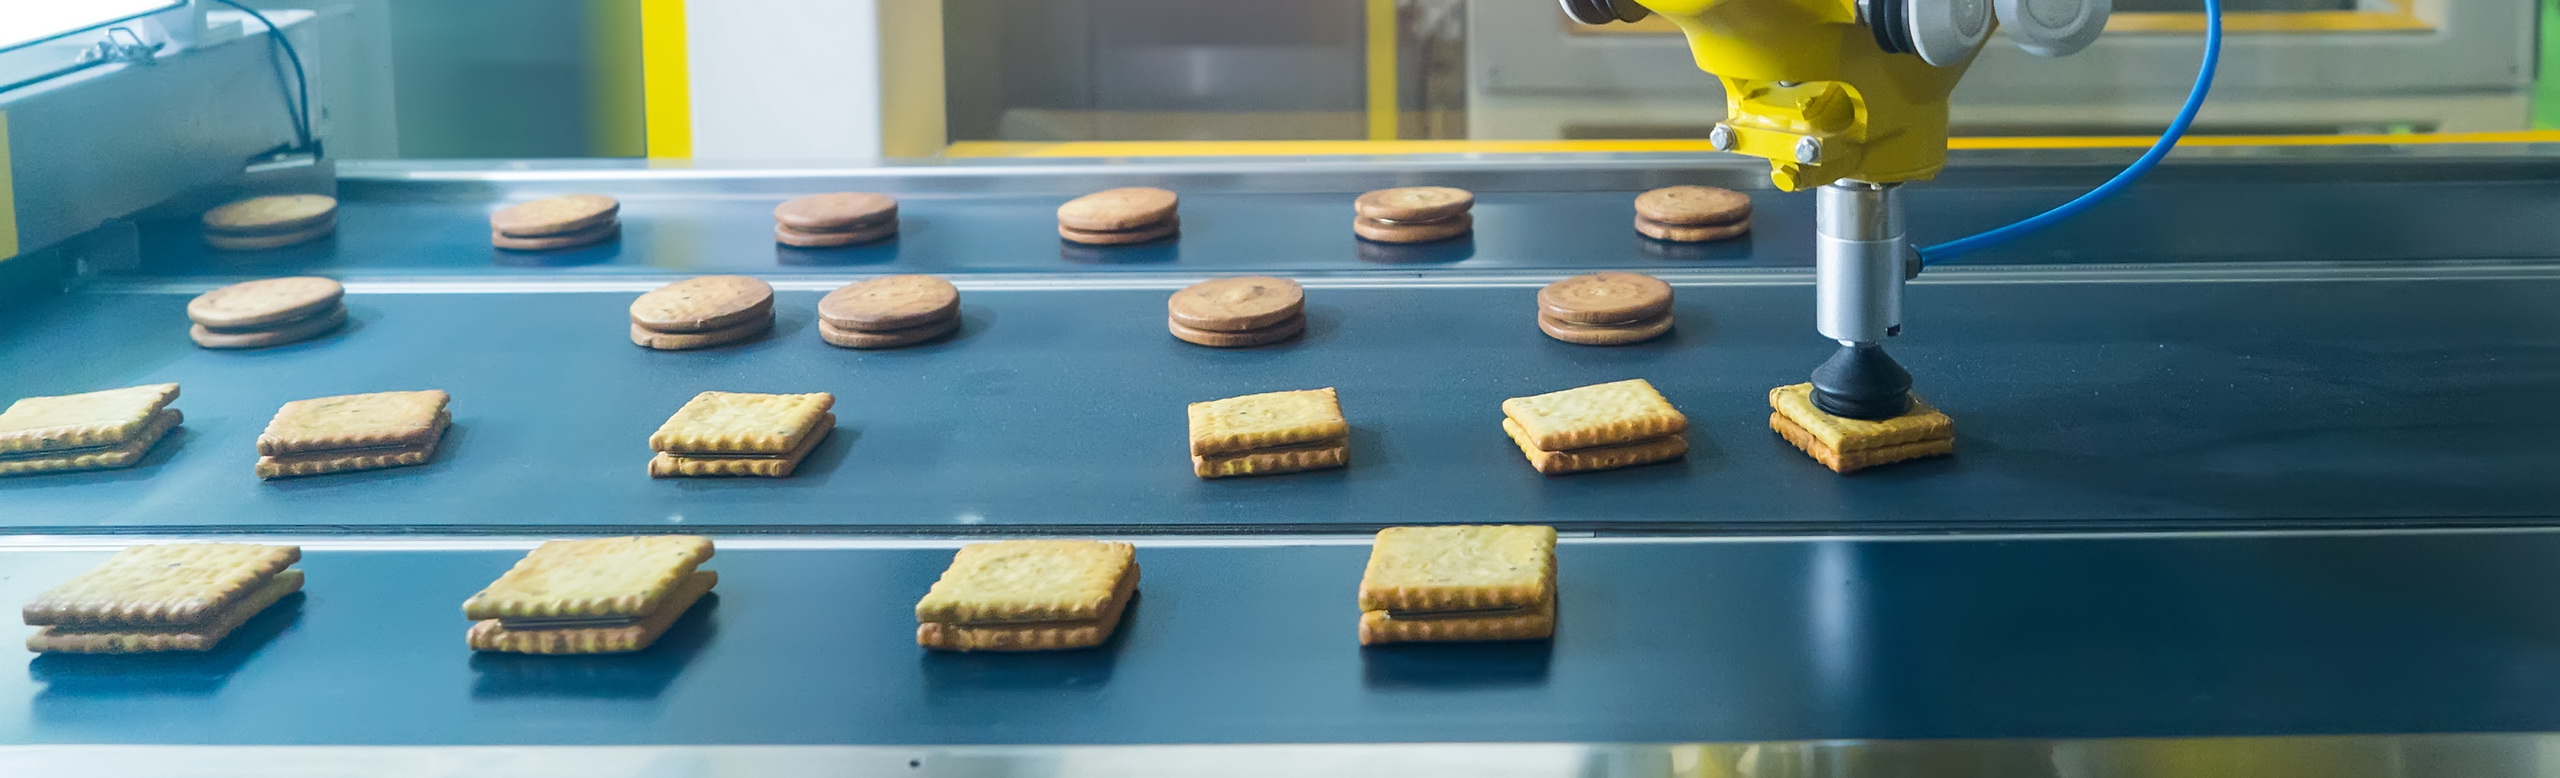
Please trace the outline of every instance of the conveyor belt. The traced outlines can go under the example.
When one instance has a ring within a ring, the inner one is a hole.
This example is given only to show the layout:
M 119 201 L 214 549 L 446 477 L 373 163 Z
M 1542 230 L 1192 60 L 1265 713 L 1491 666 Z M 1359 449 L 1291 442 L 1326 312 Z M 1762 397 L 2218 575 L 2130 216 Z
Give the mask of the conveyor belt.
M 1045 655 L 930 655 L 912 645 L 912 605 L 950 556 L 936 549 L 725 550 L 707 565 L 723 574 L 719 590 L 649 652 L 601 659 L 470 655 L 457 604 L 510 565 L 517 551 L 310 551 L 308 594 L 251 623 L 234 643 L 206 657 L 39 657 L 0 678 L 0 744 L 956 744 L 1755 741 L 1848 738 L 2125 737 L 2276 734 L 2548 731 L 2560 726 L 2560 568 L 2560 536 L 2540 532 L 2415 536 L 1887 541 L 1564 543 L 1559 552 L 1562 618 L 1553 644 L 1358 648 L 1353 598 L 1364 546 L 1143 546 L 1143 592 L 1121 634 L 1103 650 Z M 0 602 L 15 603 L 99 560 L 97 553 L 0 553 Z M 16 644 L 26 629 L 7 623 L 0 644 Z
M 1417 522 L 1542 521 L 1580 529 L 1752 531 L 2457 525 L 2547 521 L 2560 503 L 2560 419 L 2502 410 L 2503 401 L 2548 396 L 2560 370 L 2560 280 L 2382 282 L 1937 284 L 1912 289 L 1912 331 L 1895 348 L 1920 378 L 1919 392 L 1957 417 L 1960 455 L 1842 478 L 1821 469 L 1765 429 L 1767 388 L 1798 381 L 1827 351 L 1807 325 L 1806 286 L 1693 286 L 1680 289 L 1679 331 L 1661 342 L 1618 349 L 1565 346 L 1537 332 L 1530 287 L 1325 287 L 1310 292 L 1311 335 L 1287 347 L 1229 352 L 1186 346 L 1163 333 L 1163 290 L 1006 288 L 967 292 L 965 332 L 946 344 L 873 354 L 827 348 L 813 332 L 814 291 L 781 294 L 779 334 L 744 348 L 654 353 L 627 343 L 624 294 L 353 294 L 354 327 L 329 340 L 260 352 L 204 352 L 185 340 L 184 294 L 71 293 L 0 325 L 0 398 L 177 380 L 187 427 L 135 470 L 0 479 L 0 527 L 58 532 L 170 527 L 466 530 L 530 526 L 967 530 L 998 526 L 1169 531 L 1358 528 Z M 427 467 L 273 482 L 251 477 L 255 435 L 283 401 L 333 394 L 421 387 L 452 391 L 456 428 Z M 1559 478 L 1537 476 L 1497 428 L 1501 399 L 1628 377 L 1649 378 L 1692 418 L 1692 455 L 1681 463 Z M 706 389 L 837 393 L 841 428 L 792 479 L 651 480 L 645 436 L 690 395 Z M 1337 385 L 1356 432 L 1348 471 L 1202 482 L 1189 474 L 1183 404 L 1249 392 Z

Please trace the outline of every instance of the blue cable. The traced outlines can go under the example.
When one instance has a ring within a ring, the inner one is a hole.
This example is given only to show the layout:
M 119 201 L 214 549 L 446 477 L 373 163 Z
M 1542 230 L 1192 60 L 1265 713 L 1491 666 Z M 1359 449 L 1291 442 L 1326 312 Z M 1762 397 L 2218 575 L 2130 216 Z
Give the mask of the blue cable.
M 2075 216 L 2130 188 L 2133 183 L 2151 170 L 2172 151 L 2190 128 L 2206 99 L 2218 69 L 2223 33 L 2223 20 L 2220 0 L 2203 0 L 2207 19 L 2205 50 L 2197 79 L 2179 112 L 2164 134 L 2137 160 L 2111 179 L 2076 199 L 2038 215 L 2006 226 L 1961 239 L 1927 247 L 1920 252 L 1924 264 L 1933 263 L 2001 244 Z

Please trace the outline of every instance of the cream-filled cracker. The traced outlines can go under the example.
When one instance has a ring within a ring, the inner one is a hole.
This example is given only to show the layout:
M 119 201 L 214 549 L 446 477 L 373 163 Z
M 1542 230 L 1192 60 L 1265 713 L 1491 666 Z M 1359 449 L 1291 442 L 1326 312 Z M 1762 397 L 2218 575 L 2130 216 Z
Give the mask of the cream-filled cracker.
M 1139 575 L 1132 546 L 1128 543 L 1064 540 L 1022 540 L 970 544 L 957 552 L 951 565 L 916 606 L 919 645 L 933 649 L 963 651 L 1025 651 L 1081 648 L 1099 645 L 1112 635 L 1129 600 L 1134 596 Z
M 1647 380 L 1632 379 L 1505 401 L 1502 427 L 1538 471 L 1550 475 L 1616 468 L 1670 460 L 1684 456 L 1688 447 L 1683 433 L 1688 421 Z
M 1361 641 L 1365 644 L 1392 642 L 1540 639 L 1551 636 L 1555 619 L 1555 530 L 1532 524 L 1389 528 L 1378 533 L 1359 591 Z
M 636 651 L 647 647 L 717 582 L 717 573 L 696 569 L 715 552 L 708 537 L 668 535 L 545 542 L 489 586 L 465 602 L 464 615 L 475 622 L 466 639 L 473 650 L 545 654 L 585 654 Z
M 1262 393 L 1188 405 L 1190 444 L 1196 474 L 1205 478 L 1283 473 L 1342 466 L 1347 462 L 1349 426 L 1340 408 L 1335 388 Z
M 652 477 L 703 477 L 726 476 L 787 477 L 834 428 L 835 416 L 827 411 L 835 404 L 833 395 L 825 393 L 783 395 L 717 392 L 702 392 L 681 408 L 650 437 L 655 452 L 649 467 Z
M 307 476 L 424 464 L 432 459 L 450 419 L 447 393 L 438 390 L 359 394 L 294 401 L 283 406 L 258 439 L 259 458 L 254 472 L 262 479 Z
M 287 568 L 301 557 L 298 547 L 248 544 L 194 543 L 131 547 L 30 601 L 21 612 L 24 623 L 42 627 L 26 640 L 31 651 L 65 653 L 133 653 L 210 650 L 252 617 L 303 586 L 303 573 Z
M 167 433 L 183 422 L 181 412 L 166 406 L 178 395 L 178 384 L 159 384 L 71 395 L 20 399 L 0 414 L 0 476 L 124 468 L 138 463 Z
M 1811 384 L 1796 384 L 1772 389 L 1769 396 L 1772 409 L 1770 424 L 1774 431 L 1835 472 L 1843 473 L 1915 459 L 1952 454 L 1954 441 L 1953 425 L 1950 417 L 1913 396 L 1911 408 L 1901 416 L 1877 421 L 1838 417 L 1822 411 L 1811 402 Z

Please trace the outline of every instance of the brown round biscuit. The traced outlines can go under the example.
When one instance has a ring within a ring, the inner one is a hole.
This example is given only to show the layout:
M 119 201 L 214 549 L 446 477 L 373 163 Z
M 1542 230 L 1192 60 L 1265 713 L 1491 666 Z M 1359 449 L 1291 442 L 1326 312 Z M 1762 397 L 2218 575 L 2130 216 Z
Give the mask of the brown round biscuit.
M 1447 187 L 1403 187 L 1371 191 L 1355 199 L 1355 212 L 1361 217 L 1398 222 L 1433 222 L 1454 217 L 1469 211 L 1474 201 L 1474 195 L 1466 190 Z
M 862 192 L 839 192 L 804 196 L 781 203 L 773 211 L 777 224 L 806 233 L 845 232 L 875 227 L 882 222 L 896 220 L 898 212 L 898 201 L 886 194 Z
M 521 238 L 535 238 L 556 236 L 587 230 L 617 219 L 619 203 L 614 197 L 598 194 L 574 194 L 537 199 L 515 204 L 494 212 L 489 219 L 493 230 L 505 236 Z
M 338 201 L 326 195 L 298 194 L 255 197 L 232 202 L 207 211 L 199 218 L 204 229 L 234 236 L 261 236 L 305 231 L 333 218 Z
M 1173 323 L 1197 330 L 1220 332 L 1247 332 L 1275 325 L 1302 314 L 1304 301 L 1303 287 L 1292 280 L 1266 276 L 1246 276 L 1214 279 L 1197 283 L 1176 292 L 1168 300 L 1169 317 Z
M 818 312 L 822 321 L 846 330 L 880 332 L 910 329 L 935 323 L 957 315 L 960 298 L 959 290 L 946 280 L 931 275 L 898 275 L 872 279 L 844 286 L 829 293 L 819 301 Z
M 839 347 L 857 349 L 887 349 L 920 344 L 950 334 L 959 328 L 961 321 L 957 315 L 911 328 L 885 331 L 869 331 L 845 329 L 823 320 L 819 324 L 820 336 L 824 342 Z
M 1180 219 L 1173 218 L 1152 226 L 1130 230 L 1099 232 L 1074 229 L 1061 224 L 1058 231 L 1062 238 L 1071 242 L 1087 245 L 1105 246 L 1130 245 L 1150 242 L 1173 236 L 1180 231 Z
M 1670 310 L 1675 293 L 1666 282 L 1645 274 L 1605 271 L 1599 273 L 1565 278 L 1545 287 L 1536 295 L 1541 315 L 1567 322 L 1602 325 L 1613 325 L 1652 319 Z
M 337 330 L 346 323 L 348 314 L 341 304 L 321 314 L 300 321 L 288 322 L 266 330 L 216 332 L 200 324 L 190 325 L 190 338 L 201 347 L 211 349 L 251 349 L 279 346 L 306 340 Z
M 630 304 L 629 311 L 631 323 L 662 333 L 703 333 L 721 330 L 755 319 L 770 319 L 774 294 L 771 286 L 762 280 L 746 276 L 722 275 L 696 277 L 672 283 L 641 295 Z
M 310 317 L 340 304 L 345 288 L 337 281 L 323 277 L 302 276 L 254 280 L 221 287 L 193 298 L 186 307 L 189 318 L 196 324 L 216 329 L 239 329 L 293 321 Z
M 1106 190 L 1074 199 L 1058 207 L 1057 216 L 1061 229 L 1090 233 L 1103 233 L 1133 230 L 1167 221 L 1177 214 L 1179 197 L 1172 191 L 1151 187 L 1131 187 Z
M 1239 348 L 1260 346 L 1281 342 L 1297 336 L 1304 331 L 1305 320 L 1304 316 L 1295 316 L 1268 327 L 1242 332 L 1227 332 L 1198 329 L 1186 326 L 1179 322 L 1168 319 L 1168 327 L 1171 334 L 1178 339 L 1198 345 L 1219 348 Z
M 630 327 L 630 336 L 635 345 L 656 350 L 678 351 L 722 346 L 751 340 L 770 330 L 773 325 L 773 317 L 768 316 L 745 321 L 724 329 L 700 332 L 682 333 L 661 332 L 633 323 Z
M 1538 316 L 1540 329 L 1557 340 L 1580 345 L 1605 346 L 1626 345 L 1653 339 L 1662 335 L 1672 328 L 1674 317 L 1667 313 L 1653 319 L 1620 325 L 1595 325 L 1561 321 L 1544 315 Z
M 492 244 L 495 248 L 517 251 L 546 251 L 579 248 L 609 242 L 619 237 L 621 226 L 619 221 L 610 221 L 576 232 L 544 237 L 520 237 L 492 231 Z
M 1635 198 L 1635 210 L 1639 216 L 1666 226 L 1689 227 L 1729 224 L 1750 217 L 1753 202 L 1748 194 L 1728 189 L 1699 186 L 1675 186 L 1647 191 Z
M 215 232 L 205 232 L 202 236 L 205 243 L 212 248 L 229 251 L 258 251 L 287 247 L 320 240 L 335 232 L 336 221 L 332 216 L 316 226 L 297 232 L 263 235 L 237 235 Z
M 1472 231 L 1473 219 L 1472 214 L 1460 214 L 1456 217 L 1436 222 L 1385 222 L 1366 217 L 1354 218 L 1354 232 L 1359 238 L 1382 243 L 1409 244 L 1436 242 L 1464 236 Z
M 894 220 L 867 227 L 847 231 L 825 232 L 805 232 L 779 224 L 774 227 L 774 234 L 778 243 L 800 248 L 833 248 L 866 244 L 881 241 L 898 233 L 899 225 Z
M 1635 221 L 1636 230 L 1644 236 L 1658 240 L 1677 243 L 1698 243 L 1729 239 L 1748 233 L 1751 227 L 1751 220 L 1747 218 L 1727 224 L 1687 227 L 1664 224 L 1638 216 Z

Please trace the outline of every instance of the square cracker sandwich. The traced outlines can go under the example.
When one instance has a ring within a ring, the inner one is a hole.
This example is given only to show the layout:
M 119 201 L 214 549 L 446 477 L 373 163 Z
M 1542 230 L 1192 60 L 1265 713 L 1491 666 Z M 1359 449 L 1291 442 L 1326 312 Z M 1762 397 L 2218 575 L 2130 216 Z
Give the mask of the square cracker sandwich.
M 1914 396 L 1911 408 L 1903 415 L 1879 421 L 1838 417 L 1822 411 L 1811 401 L 1811 384 L 1796 384 L 1772 389 L 1769 396 L 1772 409 L 1769 423 L 1774 431 L 1833 471 L 1845 474 L 1863 469 L 1915 459 L 1952 454 L 1954 449 L 1954 432 L 1951 418 Z
M 303 586 L 303 572 L 289 567 L 301 558 L 299 547 L 229 543 L 194 543 L 136 546 L 122 550 L 103 563 L 43 593 L 25 605 L 21 613 L 25 624 L 42 627 L 26 640 L 29 650 L 52 653 L 139 653 L 210 651 L 245 622 Z
M 167 406 L 179 395 L 179 384 L 167 383 L 60 396 L 22 398 L 0 412 L 0 476 L 122 468 L 137 464 L 152 446 L 183 421 L 180 412 Z
M 1359 590 L 1361 643 L 1473 641 L 1545 639 L 1552 636 L 1556 618 L 1555 529 L 1531 525 L 1393 527 L 1378 533 Z
M 752 476 L 761 477 L 787 477 L 834 428 L 835 416 L 828 412 L 836 401 L 831 393 L 789 394 L 760 394 L 705 391 L 692 398 L 651 435 L 650 444 L 655 454 L 648 465 L 652 477 Z
M 449 394 L 440 390 L 382 392 L 306 399 L 285 403 L 258 438 L 257 475 L 264 480 L 419 465 L 431 460 L 450 421 Z
M 1625 467 L 1669 460 L 1684 456 L 1688 448 L 1684 433 L 1688 425 L 1686 417 L 1646 380 L 1633 379 L 1505 400 L 1503 428 L 1539 473 L 1553 475 Z
M 637 651 L 647 648 L 717 583 L 717 572 L 696 569 L 715 553 L 710 539 L 699 536 L 665 535 L 546 541 L 464 604 L 465 616 L 475 622 L 466 635 L 472 650 L 536 654 L 593 654 Z
M 1188 405 L 1191 455 L 1197 477 L 1205 478 L 1278 474 L 1345 466 L 1347 462 L 1349 426 L 1341 410 L 1335 388 L 1261 393 Z
M 957 552 L 952 563 L 916 606 L 918 643 L 925 648 L 958 651 L 1029 651 L 1086 648 L 1100 645 L 1113 634 L 1129 601 L 1135 596 L 1139 573 L 1131 543 L 1072 540 L 1019 540 L 969 544 Z

